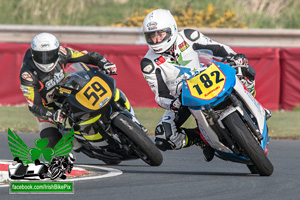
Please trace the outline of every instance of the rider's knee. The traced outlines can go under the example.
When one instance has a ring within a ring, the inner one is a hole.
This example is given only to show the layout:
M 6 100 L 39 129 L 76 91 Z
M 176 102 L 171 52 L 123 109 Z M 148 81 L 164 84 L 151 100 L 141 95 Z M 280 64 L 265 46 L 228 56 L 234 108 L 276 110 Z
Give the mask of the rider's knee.
M 170 144 L 165 140 L 160 138 L 156 138 L 155 140 L 155 144 L 157 148 L 161 150 L 161 151 L 172 150 L 172 148 Z
M 172 148 L 170 144 L 167 140 L 169 137 L 167 137 L 167 135 L 171 135 L 173 133 L 168 133 L 168 130 L 166 133 L 165 128 L 162 124 L 160 124 L 156 127 L 155 132 L 155 136 L 156 136 L 155 140 L 155 144 L 157 147 L 158 148 L 163 151 L 169 150 L 173 149 Z
M 155 139 L 155 144 L 159 149 L 163 151 L 175 149 L 180 149 L 182 148 L 184 143 L 185 143 L 185 134 L 176 129 L 172 130 L 170 124 L 166 123 L 162 123 L 156 127 L 155 134 L 156 138 Z
M 48 143 L 47 147 L 52 148 L 53 148 L 62 137 L 61 133 L 59 132 L 57 128 L 49 127 L 50 128 L 46 128 L 40 131 L 40 136 L 43 140 L 43 138 L 47 138 L 48 139 Z

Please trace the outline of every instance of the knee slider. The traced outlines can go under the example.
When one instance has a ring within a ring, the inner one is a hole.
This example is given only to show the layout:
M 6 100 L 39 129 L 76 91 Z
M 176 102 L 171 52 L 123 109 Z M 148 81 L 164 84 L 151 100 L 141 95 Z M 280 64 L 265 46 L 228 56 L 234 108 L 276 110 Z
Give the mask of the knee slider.
M 156 138 L 155 140 L 155 144 L 157 148 L 158 148 L 162 151 L 171 150 L 172 148 L 170 144 L 165 140 L 160 138 Z
M 40 132 L 40 136 L 43 140 L 43 138 L 47 138 L 48 139 L 48 143 L 47 147 L 49 148 L 53 148 L 62 137 L 61 133 L 59 133 L 58 129 L 51 127 L 49 128 L 44 129 Z

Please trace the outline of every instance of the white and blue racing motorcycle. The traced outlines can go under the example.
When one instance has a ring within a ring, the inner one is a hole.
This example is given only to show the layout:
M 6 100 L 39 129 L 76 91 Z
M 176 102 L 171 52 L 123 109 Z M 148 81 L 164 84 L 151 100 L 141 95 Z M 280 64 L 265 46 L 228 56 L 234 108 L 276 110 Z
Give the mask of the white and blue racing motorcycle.
M 267 156 L 268 151 L 267 149 L 269 140 L 268 129 L 266 123 L 266 114 L 264 109 L 260 104 L 250 93 L 244 86 L 236 74 L 236 70 L 227 64 L 213 61 L 211 52 L 201 50 L 197 50 L 200 64 L 200 68 L 199 72 L 183 80 L 181 97 L 182 105 L 188 107 L 196 121 L 203 138 L 206 144 L 211 146 L 215 151 L 216 156 L 224 160 L 246 164 L 252 174 L 258 174 L 262 176 L 270 176 L 273 172 L 273 166 Z

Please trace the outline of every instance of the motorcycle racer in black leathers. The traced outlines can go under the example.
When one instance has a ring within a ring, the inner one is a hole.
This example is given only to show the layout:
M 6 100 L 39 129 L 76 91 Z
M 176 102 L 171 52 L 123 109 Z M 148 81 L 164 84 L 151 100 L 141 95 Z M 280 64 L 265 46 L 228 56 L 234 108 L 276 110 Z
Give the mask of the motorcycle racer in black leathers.
M 143 74 L 148 84 L 155 95 L 155 100 L 159 106 L 166 110 L 155 130 L 155 142 L 157 147 L 162 150 L 180 149 L 198 143 L 203 149 L 206 160 L 209 161 L 214 157 L 214 150 L 210 147 L 206 141 L 201 139 L 199 128 L 191 129 L 182 129 L 181 126 L 188 118 L 191 114 L 187 107 L 181 107 L 180 97 L 182 80 L 182 76 L 192 70 L 195 65 L 193 59 L 196 55 L 195 49 L 209 49 L 213 52 L 213 56 L 226 61 L 230 64 L 243 67 L 236 67 L 237 73 L 241 77 L 242 81 L 249 91 L 254 95 L 255 93 L 254 87 L 255 83 L 255 70 L 247 64 L 247 59 L 245 55 L 234 52 L 231 48 L 226 45 L 218 43 L 205 36 L 201 33 L 192 29 L 188 29 L 178 32 L 176 21 L 172 15 L 168 10 L 158 9 L 148 14 L 145 18 L 143 24 L 143 30 L 149 50 L 140 63 Z
M 56 122 L 62 122 L 64 115 L 63 111 L 58 108 L 53 100 L 53 94 L 56 85 L 62 81 L 64 77 L 64 70 L 67 63 L 81 62 L 97 66 L 108 74 L 112 74 L 116 73 L 116 66 L 107 60 L 100 54 L 96 52 L 85 52 L 87 51 L 80 52 L 67 47 L 60 46 L 58 41 L 54 35 L 47 33 L 40 33 L 34 37 L 31 43 L 31 48 L 27 50 L 24 57 L 22 67 L 20 73 L 21 89 L 29 105 L 29 109 L 37 118 L 39 123 L 40 135 L 41 138 L 48 138 L 49 142 L 47 147 L 53 148 L 62 136 L 59 132 Z M 74 148 L 80 148 L 80 146 L 74 139 Z

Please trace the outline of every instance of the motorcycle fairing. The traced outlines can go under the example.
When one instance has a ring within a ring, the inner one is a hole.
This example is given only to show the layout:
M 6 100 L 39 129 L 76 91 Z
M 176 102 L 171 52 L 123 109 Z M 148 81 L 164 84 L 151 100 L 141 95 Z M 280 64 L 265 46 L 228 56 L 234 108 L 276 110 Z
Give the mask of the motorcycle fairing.
M 112 91 L 108 84 L 102 79 L 100 77 L 96 76 L 95 75 L 75 96 L 76 100 L 83 106 L 91 110 L 98 110 L 107 104 L 110 100 L 112 96 Z
M 261 141 L 261 145 L 264 150 L 266 150 L 269 139 L 266 121 L 266 115 L 264 109 L 260 104 L 253 96 L 249 91 L 244 89 L 244 85 L 236 78 L 236 84 L 234 87 L 234 89 L 238 96 L 240 96 L 243 101 L 246 102 L 245 104 L 248 108 L 257 121 L 257 125 L 259 129 L 259 130 L 262 135 L 264 139 Z M 243 116 L 244 115 L 240 112 L 241 115 Z
M 107 105 L 110 100 L 114 97 L 116 88 L 115 80 L 101 72 L 96 68 L 89 68 L 81 63 L 75 63 L 65 70 L 71 73 L 66 73 L 66 77 L 60 85 L 60 93 L 67 97 L 70 103 L 76 107 L 80 108 L 83 112 L 93 112 L 98 110 L 102 108 Z
M 203 110 L 216 105 L 223 101 L 231 92 L 236 82 L 235 76 L 236 70 L 230 66 L 219 62 L 214 62 L 211 66 L 194 77 L 188 80 L 183 80 L 182 97 L 182 105 L 190 107 L 194 109 L 199 109 Z

